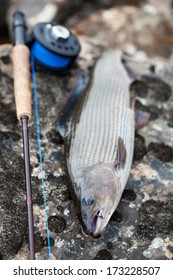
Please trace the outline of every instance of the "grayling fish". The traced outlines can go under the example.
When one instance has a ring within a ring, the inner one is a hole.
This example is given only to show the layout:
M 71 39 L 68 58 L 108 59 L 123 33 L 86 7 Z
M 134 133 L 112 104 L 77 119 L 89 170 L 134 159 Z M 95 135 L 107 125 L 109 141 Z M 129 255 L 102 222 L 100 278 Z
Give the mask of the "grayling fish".
M 95 236 L 99 235 L 106 226 L 117 206 L 119 202 L 128 179 L 132 163 L 134 140 L 134 110 L 130 106 L 129 82 L 127 73 L 121 61 L 121 52 L 117 50 L 110 50 L 103 53 L 103 55 L 97 62 L 94 70 L 92 79 L 82 100 L 76 107 L 66 129 L 65 142 L 67 168 L 71 179 L 74 193 L 77 199 L 82 219 L 88 231 Z

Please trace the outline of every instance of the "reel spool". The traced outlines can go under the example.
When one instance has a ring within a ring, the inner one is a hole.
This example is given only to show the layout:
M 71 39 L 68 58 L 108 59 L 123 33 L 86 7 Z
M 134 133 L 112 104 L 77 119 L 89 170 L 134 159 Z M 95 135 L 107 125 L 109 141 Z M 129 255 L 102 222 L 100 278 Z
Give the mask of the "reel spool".
M 66 27 L 53 23 L 38 23 L 33 30 L 33 41 L 30 48 L 31 54 L 35 59 L 37 63 L 46 68 L 52 70 L 61 72 L 62 71 L 66 71 L 82 49 L 76 36 L 69 31 Z

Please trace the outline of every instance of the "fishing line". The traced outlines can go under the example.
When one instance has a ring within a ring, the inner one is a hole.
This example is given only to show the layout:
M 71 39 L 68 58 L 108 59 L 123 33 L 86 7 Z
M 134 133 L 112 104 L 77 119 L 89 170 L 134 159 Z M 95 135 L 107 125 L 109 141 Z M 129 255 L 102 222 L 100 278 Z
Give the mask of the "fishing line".
M 32 74 L 33 85 L 34 97 L 34 101 L 35 113 L 36 121 L 37 137 L 39 154 L 40 166 L 41 177 L 42 183 L 42 188 L 44 203 L 44 213 L 46 221 L 46 228 L 48 244 L 48 251 L 49 259 L 52 260 L 51 246 L 50 239 L 50 234 L 48 224 L 48 214 L 46 209 L 47 205 L 47 201 L 45 188 L 43 172 L 43 159 L 41 147 L 41 141 L 40 130 L 39 111 L 38 100 L 37 87 L 36 74 L 35 67 L 35 63 L 33 55 L 31 55 Z
M 71 58 L 61 56 L 51 52 L 42 46 L 39 42 L 35 41 L 33 45 L 32 44 L 31 52 L 37 61 L 39 63 L 45 67 L 53 70 L 57 70 L 62 71 L 60 70 L 66 69 L 72 60 Z M 46 60 L 45 58 L 46 56 Z
M 46 69 L 55 71 L 59 73 L 65 73 L 79 53 L 81 48 L 78 40 L 76 36 L 69 31 L 66 27 L 53 23 L 38 23 L 34 28 L 32 34 L 32 39 L 30 45 L 31 60 L 32 70 L 32 75 L 34 95 L 35 115 L 36 119 L 37 137 L 39 154 L 40 162 L 40 168 L 42 183 L 42 188 L 44 203 L 44 211 L 46 222 L 46 227 L 48 243 L 48 251 L 49 259 L 52 259 L 51 247 L 50 236 L 48 225 L 48 214 L 46 209 L 47 205 L 46 193 L 44 184 L 43 167 L 43 159 L 41 147 L 40 129 L 38 100 L 37 89 L 36 73 L 35 68 L 35 63 L 37 63 Z

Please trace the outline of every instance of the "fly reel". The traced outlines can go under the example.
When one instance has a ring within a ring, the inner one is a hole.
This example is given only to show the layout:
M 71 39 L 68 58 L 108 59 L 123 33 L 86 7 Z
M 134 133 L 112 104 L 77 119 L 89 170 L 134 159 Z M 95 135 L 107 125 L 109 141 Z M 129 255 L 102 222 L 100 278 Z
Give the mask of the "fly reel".
M 32 38 L 32 42 L 30 45 L 30 51 L 36 62 L 43 67 L 50 70 L 61 72 L 65 71 L 69 68 L 71 64 L 78 55 L 81 49 L 80 43 L 77 38 L 70 30 L 63 26 L 55 23 L 39 23 L 33 28 Z

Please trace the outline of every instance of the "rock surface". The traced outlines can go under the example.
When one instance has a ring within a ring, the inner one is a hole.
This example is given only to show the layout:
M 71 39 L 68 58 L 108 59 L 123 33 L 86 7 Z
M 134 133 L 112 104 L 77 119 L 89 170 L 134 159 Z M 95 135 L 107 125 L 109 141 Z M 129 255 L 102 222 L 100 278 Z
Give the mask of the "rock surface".
M 41 142 L 43 157 L 43 166 L 47 203 L 48 219 L 50 228 L 52 259 L 173 259 L 173 225 L 172 221 L 173 205 L 173 126 L 172 121 L 173 109 L 173 73 L 172 69 L 173 51 L 171 46 L 173 38 L 173 21 L 157 10 L 154 14 L 144 6 L 140 8 L 126 6 L 119 8 L 113 7 L 109 9 L 94 10 L 91 14 L 91 6 L 87 3 L 88 8 L 68 18 L 66 24 L 77 32 L 82 45 L 82 51 L 76 63 L 67 76 L 59 77 L 50 73 L 37 69 L 37 80 L 41 134 Z M 65 167 L 63 142 L 57 131 L 57 115 L 74 85 L 76 81 L 75 76 L 82 70 L 90 72 L 93 63 L 102 50 L 108 46 L 115 47 L 122 47 L 128 55 L 129 63 L 137 74 L 136 80 L 131 89 L 131 93 L 136 96 L 136 109 L 150 113 L 150 119 L 148 125 L 137 131 L 135 139 L 135 150 L 133 164 L 129 180 L 119 205 L 107 227 L 100 238 L 94 238 L 85 233 L 78 218 L 69 190 L 69 182 Z M 21 126 L 16 121 L 12 81 L 5 73 L 9 74 L 9 65 L 7 73 L 2 66 L 7 60 L 1 59 L 0 98 L 0 148 L 1 152 L 0 165 L 1 172 L 0 187 L 0 199 L 1 203 L 0 214 L 1 225 L 0 230 L 0 255 L 5 259 L 28 259 L 28 244 L 25 202 L 25 186 L 23 168 L 22 141 Z M 36 259 L 48 259 L 47 240 L 41 183 L 41 176 L 36 133 L 34 111 L 33 118 L 30 124 L 30 147 L 34 208 Z

